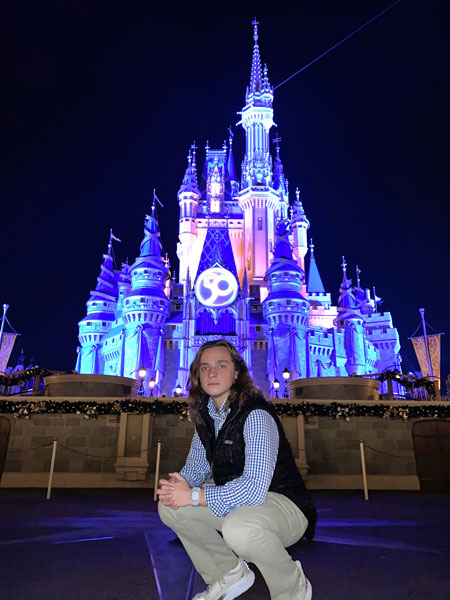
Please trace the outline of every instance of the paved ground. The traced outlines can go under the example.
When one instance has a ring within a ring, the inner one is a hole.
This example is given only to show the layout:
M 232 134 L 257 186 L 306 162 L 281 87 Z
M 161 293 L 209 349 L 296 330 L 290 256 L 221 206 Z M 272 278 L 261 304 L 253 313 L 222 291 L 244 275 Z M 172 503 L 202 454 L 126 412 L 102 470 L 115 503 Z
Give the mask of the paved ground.
M 0 599 L 9 600 L 187 600 L 204 587 L 174 534 L 160 523 L 150 490 L 54 490 L 51 501 L 45 500 L 45 490 L 13 490 L 0 488 Z M 320 518 L 314 543 L 301 542 L 290 549 L 293 556 L 301 561 L 312 583 L 314 600 L 450 600 L 450 497 L 446 495 L 428 495 L 416 493 L 373 493 L 367 503 L 359 493 L 313 493 Z M 244 600 L 269 600 L 268 590 L 258 573 L 255 586 L 240 598 Z

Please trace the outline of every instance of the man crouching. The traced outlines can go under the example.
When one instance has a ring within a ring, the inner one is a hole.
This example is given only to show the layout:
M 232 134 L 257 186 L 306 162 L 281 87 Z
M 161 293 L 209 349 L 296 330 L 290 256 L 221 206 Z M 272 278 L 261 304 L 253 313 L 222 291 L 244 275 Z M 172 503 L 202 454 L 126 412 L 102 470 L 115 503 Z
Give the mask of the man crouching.
M 161 520 L 177 534 L 197 570 L 207 585 L 207 589 L 192 600 L 233 600 L 253 586 L 255 576 L 245 562 L 254 563 L 266 581 L 272 600 L 311 600 L 312 589 L 299 561 L 294 562 L 285 548 L 305 537 L 312 540 L 317 516 L 297 467 L 280 421 L 272 405 L 266 401 L 255 386 L 244 361 L 233 346 L 224 339 L 205 343 L 199 350 L 190 368 L 190 389 L 188 401 L 196 429 L 185 465 L 179 473 L 171 473 L 169 481 L 161 478 L 157 492 L 160 500 L 158 509 Z

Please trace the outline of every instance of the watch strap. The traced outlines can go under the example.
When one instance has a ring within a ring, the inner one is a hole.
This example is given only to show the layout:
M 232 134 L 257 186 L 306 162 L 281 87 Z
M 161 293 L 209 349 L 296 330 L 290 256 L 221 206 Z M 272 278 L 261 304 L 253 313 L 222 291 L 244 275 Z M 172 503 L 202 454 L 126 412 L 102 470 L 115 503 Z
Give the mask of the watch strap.
M 191 491 L 190 502 L 191 506 L 198 506 L 200 502 L 201 496 L 201 488 L 199 487 L 193 487 Z

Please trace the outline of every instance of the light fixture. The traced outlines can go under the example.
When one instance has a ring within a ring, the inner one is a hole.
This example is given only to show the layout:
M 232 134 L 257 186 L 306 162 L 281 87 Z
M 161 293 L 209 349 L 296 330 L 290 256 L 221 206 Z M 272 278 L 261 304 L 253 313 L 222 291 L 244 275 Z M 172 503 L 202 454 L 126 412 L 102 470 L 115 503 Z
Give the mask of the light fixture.
M 180 384 L 178 382 L 175 389 L 175 396 L 179 397 L 180 396 L 182 395 L 182 388 Z
M 143 366 L 139 369 L 138 373 L 140 380 L 140 385 L 138 393 L 139 396 L 143 396 L 144 394 L 143 382 L 145 378 L 147 371 L 147 369 Z
M 282 375 L 285 383 L 284 392 L 284 398 L 288 398 L 288 394 L 287 383 L 290 377 L 290 372 L 287 367 L 283 370 Z
M 275 398 L 279 398 L 278 393 L 279 385 L 280 387 L 280 383 L 276 378 L 273 383 L 273 387 L 275 391 Z
M 150 396 L 153 396 L 153 390 L 156 384 L 156 382 L 154 378 L 152 377 L 149 382 L 150 390 Z

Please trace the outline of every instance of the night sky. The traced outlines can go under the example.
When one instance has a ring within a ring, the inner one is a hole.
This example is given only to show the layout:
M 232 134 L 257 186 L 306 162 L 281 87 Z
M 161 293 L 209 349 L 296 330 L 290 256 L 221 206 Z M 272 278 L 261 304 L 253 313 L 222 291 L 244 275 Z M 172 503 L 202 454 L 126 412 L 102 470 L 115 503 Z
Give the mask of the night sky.
M 111 229 L 123 242 L 115 245 L 116 261 L 133 260 L 139 253 L 145 214 L 149 212 L 153 187 L 166 208 L 159 210 L 163 246 L 177 272 L 176 244 L 178 231 L 178 205 L 176 195 L 184 173 L 188 148 L 195 139 L 198 146 L 198 163 L 202 166 L 206 141 L 220 149 L 229 126 L 238 122 L 249 78 L 253 42 L 251 20 L 258 17 L 262 61 L 268 63 L 270 84 L 276 85 L 389 5 L 389 1 L 312 0 L 295 2 L 201 3 L 66 0 L 3 3 L 0 31 L 2 63 L 0 188 L 1 198 L 1 302 L 10 303 L 8 318 L 21 335 L 15 348 L 49 369 L 75 368 L 78 322 L 85 314 L 85 303 L 96 281 Z M 281 154 L 293 201 L 295 188 L 299 186 L 322 279 L 335 304 L 341 279 L 341 256 L 345 254 L 351 278 L 358 263 L 363 286 L 375 287 L 400 332 L 405 369 L 418 368 L 409 338 L 420 322 L 419 307 L 425 307 L 427 322 L 444 333 L 442 378 L 450 373 L 449 259 L 448 176 L 449 44 L 445 29 L 444 2 L 405 0 L 321 60 L 275 91 L 273 136 L 281 135 Z M 235 158 L 239 168 L 244 148 L 244 132 L 235 127 Z

